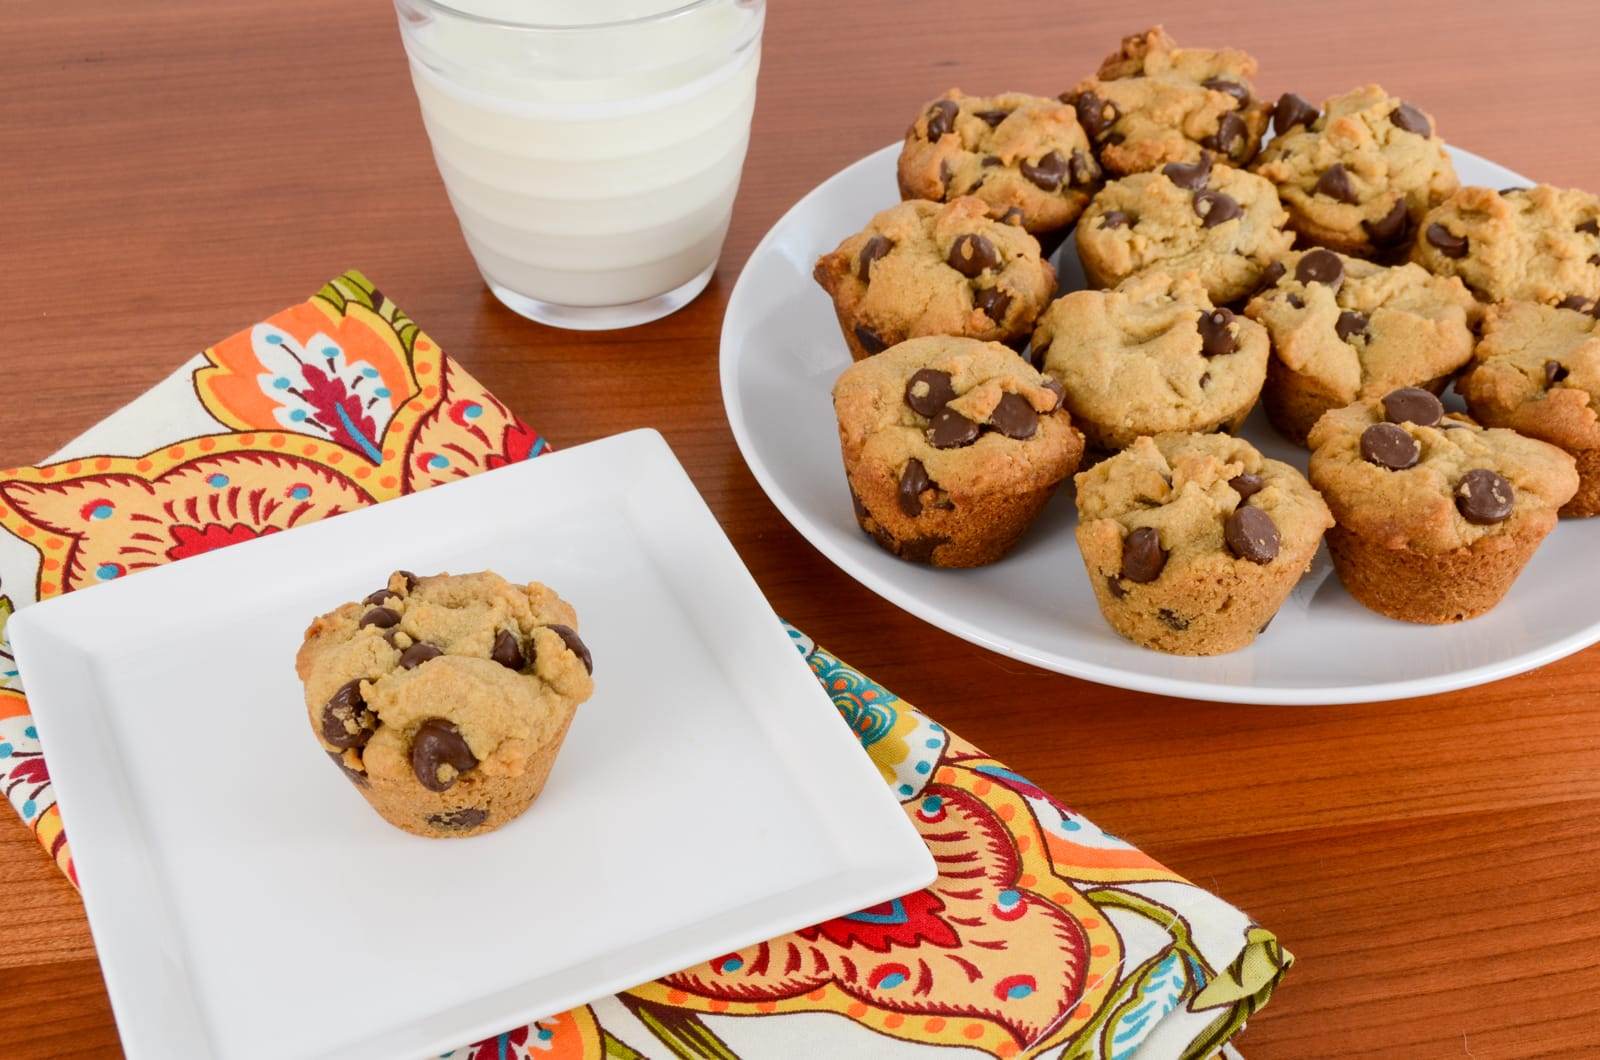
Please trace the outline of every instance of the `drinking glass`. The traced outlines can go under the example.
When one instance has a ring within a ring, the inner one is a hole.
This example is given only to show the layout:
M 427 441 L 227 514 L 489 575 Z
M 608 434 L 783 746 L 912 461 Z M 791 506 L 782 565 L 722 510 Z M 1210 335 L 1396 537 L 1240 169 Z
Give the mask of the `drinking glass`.
M 488 287 L 501 302 L 525 317 L 556 326 L 588 330 L 630 326 L 663 317 L 691 301 L 708 284 L 723 244 L 745 157 L 758 73 L 765 0 L 394 0 L 418 102 L 441 177 L 469 248 Z

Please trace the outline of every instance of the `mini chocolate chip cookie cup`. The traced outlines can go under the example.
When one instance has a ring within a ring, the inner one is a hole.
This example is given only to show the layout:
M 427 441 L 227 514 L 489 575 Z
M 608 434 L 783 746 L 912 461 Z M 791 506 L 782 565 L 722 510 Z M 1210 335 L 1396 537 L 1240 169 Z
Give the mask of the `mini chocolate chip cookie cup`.
M 592 694 L 592 657 L 577 632 L 574 609 L 544 585 L 514 585 L 491 573 L 421 578 L 398 571 L 381 590 L 315 619 L 296 658 L 311 726 L 323 749 L 379 815 L 404 831 L 431 838 L 462 837 L 492 831 L 521 815 L 542 791 L 578 706 Z
M 1488 612 L 1502 600 L 1557 521 L 1559 510 L 1579 488 L 1573 458 L 1555 447 L 1505 429 L 1483 429 L 1464 417 L 1445 414 L 1442 405 L 1424 390 L 1395 391 L 1381 400 L 1356 404 L 1325 414 L 1311 432 L 1310 480 L 1324 495 L 1338 523 L 1327 537 L 1334 566 L 1347 591 L 1366 607 L 1390 618 L 1424 624 L 1456 623 Z
M 1001 559 L 1027 530 L 1061 482 L 1078 467 L 1084 440 L 1061 405 L 1060 387 L 1004 346 L 971 339 L 939 336 L 910 340 L 845 370 L 833 389 L 844 466 L 859 525 L 883 548 L 899 558 L 940 567 L 975 567 Z
M 1078 546 L 1100 610 L 1113 631 L 1145 647 L 1180 655 L 1217 655 L 1245 648 L 1264 630 L 1312 562 L 1325 530 L 1334 523 L 1326 505 L 1301 475 L 1289 465 L 1267 459 L 1245 441 L 1225 435 L 1167 434 L 1137 439 L 1134 445 L 1077 476 Z

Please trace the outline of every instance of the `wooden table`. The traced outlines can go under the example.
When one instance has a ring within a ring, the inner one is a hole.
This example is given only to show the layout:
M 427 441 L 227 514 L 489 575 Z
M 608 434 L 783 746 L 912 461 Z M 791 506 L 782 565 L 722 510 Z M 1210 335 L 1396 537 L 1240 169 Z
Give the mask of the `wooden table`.
M 1224 18 L 1141 1 L 1086 9 L 1050 0 L 1005 5 L 895 0 L 784 0 L 771 12 L 753 144 L 724 261 L 708 292 L 679 315 L 635 331 L 589 335 L 552 331 L 515 318 L 484 291 L 456 229 L 419 123 L 392 16 L 384 3 L 77 0 L 7 5 L 0 15 L 0 335 L 7 398 L 0 407 L 0 466 L 34 461 L 158 380 L 195 349 L 306 295 L 343 267 L 360 266 L 491 389 L 562 445 L 647 425 L 662 429 L 780 614 L 1112 830 L 1252 912 L 1300 957 L 1286 984 L 1239 1042 L 1251 1058 L 1600 1055 L 1600 651 L 1488 687 L 1425 700 L 1325 709 L 1222 706 L 1149 697 L 1045 673 L 972 647 L 897 610 L 839 573 L 795 533 L 760 492 L 736 450 L 721 409 L 716 368 L 718 324 L 737 273 L 758 238 L 792 202 L 829 173 L 900 135 L 923 101 L 948 87 L 1057 93 L 1091 70 L 1122 34 L 1163 16 L 1180 41 L 1238 45 L 1260 58 L 1262 94 L 1292 89 L 1315 99 L 1372 79 L 1428 108 L 1449 137 L 1540 180 L 1600 188 L 1594 61 L 1600 8 L 1578 1 L 1436 5 L 1358 0 L 1329 8 L 1240 0 Z M 8 811 L 0 818 L 0 1056 L 108 1055 L 118 1042 L 78 898 Z

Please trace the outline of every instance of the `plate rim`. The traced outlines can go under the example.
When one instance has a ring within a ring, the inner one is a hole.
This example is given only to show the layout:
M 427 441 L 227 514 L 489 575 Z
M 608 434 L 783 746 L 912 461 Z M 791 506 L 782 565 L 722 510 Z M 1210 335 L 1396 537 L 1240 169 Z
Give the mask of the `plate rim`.
M 104 708 L 55 703 L 55 667 L 45 666 L 29 702 L 52 773 L 63 821 L 71 821 L 81 894 L 122 1045 L 130 1058 L 168 1056 L 175 1044 L 211 1057 L 239 1028 L 219 1026 L 194 987 L 195 972 L 183 934 L 194 927 L 177 911 L 165 863 L 154 855 L 145 802 L 118 794 L 127 785 L 129 755 L 122 740 L 103 731 L 88 741 L 74 733 L 64 774 L 49 751 L 51 729 L 91 723 Z M 925 887 L 938 875 L 932 856 L 865 750 L 841 720 L 834 735 L 808 738 L 813 749 L 832 739 L 841 751 L 836 761 L 858 774 L 863 791 L 881 791 L 885 803 L 880 832 L 900 834 L 902 850 L 884 845 L 883 856 L 869 863 L 840 852 L 835 898 L 777 918 L 765 911 L 757 916 L 794 923 L 774 930 L 746 928 L 744 942 L 702 932 L 705 942 L 676 944 L 676 951 L 702 953 L 683 963 L 658 956 L 627 971 L 614 969 L 595 992 L 565 990 L 553 1009 L 522 1003 L 503 1016 L 461 1017 L 464 1030 L 416 1034 L 420 1047 L 406 1055 L 431 1056 L 584 1004 L 743 947 Z M 701 543 L 726 553 L 772 622 L 773 661 L 783 653 L 800 689 L 800 677 L 838 721 L 835 710 L 685 469 L 658 430 L 640 427 L 414 494 L 417 499 L 437 496 L 500 473 L 554 464 L 589 449 L 590 460 L 632 458 L 632 466 L 659 481 L 673 475 L 694 520 L 711 532 Z M 360 1038 L 316 1042 L 307 1056 L 390 1056 L 395 1035 L 495 999 L 548 976 L 532 976 L 493 988 L 489 993 L 374 1030 Z M 57 653 L 49 641 L 60 640 L 59 617 L 92 604 L 91 597 L 77 591 L 17 610 L 8 629 L 22 671 L 28 658 Z M 743 907 L 794 900 L 795 888 L 776 884 Z M 219 550 L 235 565 L 254 547 L 288 534 L 279 534 Z M 628 949 L 647 946 L 687 929 L 681 924 L 639 939 Z M 179 929 L 171 934 L 128 921 L 138 908 L 153 922 Z M 410 499 L 402 497 L 342 514 L 378 513 Z M 87 587 L 105 594 L 127 584 L 152 585 L 132 579 Z M 572 969 L 609 958 L 610 953 L 575 958 Z M 150 938 L 176 940 L 158 948 L 146 944 Z M 158 575 L 181 565 L 172 564 L 141 573 Z M 306 530 L 337 521 L 323 520 L 298 529 Z
M 1228 685 L 1131 671 L 1017 645 L 895 584 L 832 543 L 828 534 L 781 488 L 756 448 L 738 388 L 738 368 L 744 356 L 734 335 L 737 310 L 748 295 L 749 269 L 794 222 L 795 215 L 859 169 L 880 165 L 902 148 L 896 140 L 842 167 L 800 197 L 772 225 L 750 253 L 729 296 L 719 337 L 719 379 L 725 412 L 743 460 L 770 501 L 809 544 L 854 581 L 918 619 L 987 650 L 1051 671 L 1112 687 L 1177 698 L 1248 705 L 1313 706 L 1382 702 L 1445 693 L 1504 679 L 1543 666 L 1600 642 L 1600 616 L 1584 628 L 1540 647 L 1503 660 L 1436 676 L 1349 686 L 1285 687 L 1262 685 Z M 1533 184 L 1531 180 L 1490 159 L 1449 143 L 1453 160 L 1470 159 L 1506 173 L 1506 184 Z

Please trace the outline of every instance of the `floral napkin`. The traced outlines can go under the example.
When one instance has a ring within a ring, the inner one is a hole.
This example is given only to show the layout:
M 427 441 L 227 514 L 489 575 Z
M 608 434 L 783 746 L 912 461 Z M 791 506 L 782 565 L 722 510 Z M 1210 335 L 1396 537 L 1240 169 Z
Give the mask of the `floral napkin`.
M 1095 1058 L 1207 1057 L 1216 1054 L 1266 1000 L 1292 960 L 1271 934 L 1223 901 L 1164 869 L 790 628 L 789 634 L 932 850 L 940 875 L 927 889 L 777 938 L 452 1052 L 452 1060 L 536 1057 L 871 1057 L 894 1055 Z M 547 444 L 453 362 L 395 305 L 358 273 L 349 271 L 308 299 L 215 345 L 41 465 L 0 471 L 0 785 L 67 877 L 76 880 L 72 857 L 18 675 L 4 644 L 3 623 L 14 607 L 536 456 Z

